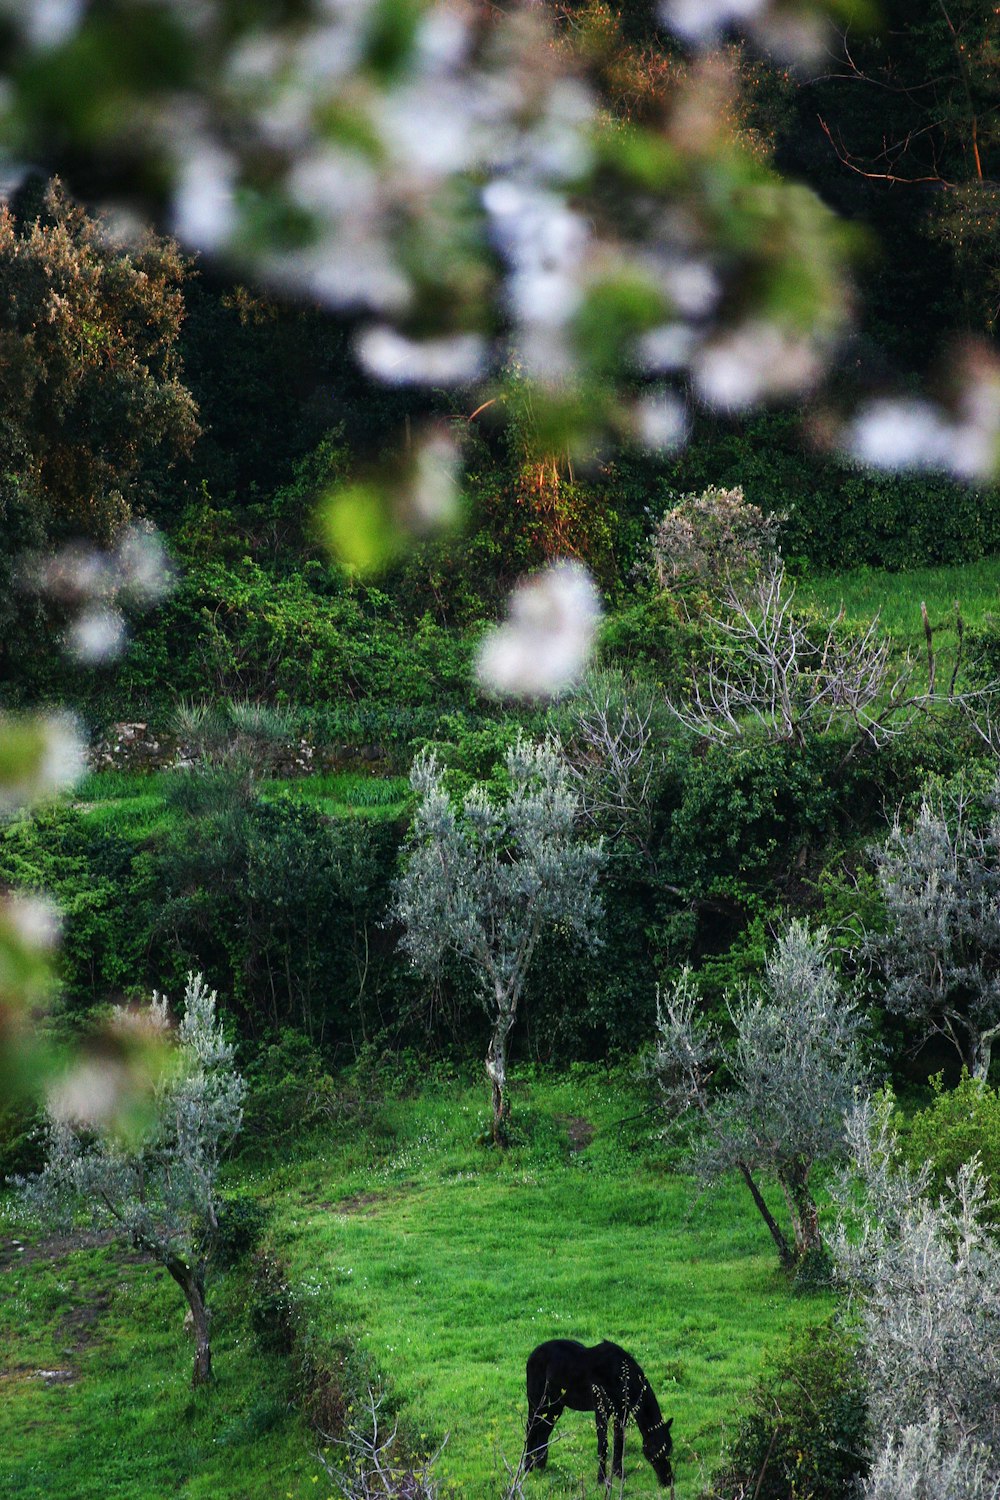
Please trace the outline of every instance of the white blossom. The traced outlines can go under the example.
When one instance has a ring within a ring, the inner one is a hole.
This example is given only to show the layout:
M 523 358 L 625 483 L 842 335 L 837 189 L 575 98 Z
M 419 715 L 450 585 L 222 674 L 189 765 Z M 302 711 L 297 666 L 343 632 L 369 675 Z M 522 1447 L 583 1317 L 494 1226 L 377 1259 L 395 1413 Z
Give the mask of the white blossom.
M 555 697 L 580 679 L 589 659 L 601 613 L 598 592 L 587 570 L 579 563 L 562 561 L 523 581 L 511 596 L 508 621 L 486 633 L 478 651 L 476 673 L 481 685 L 494 694 L 533 697 Z

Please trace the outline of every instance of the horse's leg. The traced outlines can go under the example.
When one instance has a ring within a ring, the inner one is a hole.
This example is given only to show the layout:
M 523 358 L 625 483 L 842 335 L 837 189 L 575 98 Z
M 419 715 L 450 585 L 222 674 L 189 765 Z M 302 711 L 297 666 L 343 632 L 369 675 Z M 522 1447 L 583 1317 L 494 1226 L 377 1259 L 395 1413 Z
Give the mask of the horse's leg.
M 595 1406 L 595 1417 L 597 1437 L 598 1457 L 598 1474 L 597 1481 L 600 1486 L 607 1483 L 606 1465 L 607 1461 L 607 1435 L 608 1425 L 607 1416 L 599 1401 Z
M 561 1404 L 546 1405 L 533 1411 L 529 1409 L 529 1418 L 526 1439 L 525 1470 L 543 1469 L 547 1462 L 549 1441 L 555 1424 L 565 1407 Z
M 624 1434 L 625 1430 L 624 1424 L 616 1415 L 613 1426 L 613 1449 L 612 1474 L 616 1477 L 623 1477 Z

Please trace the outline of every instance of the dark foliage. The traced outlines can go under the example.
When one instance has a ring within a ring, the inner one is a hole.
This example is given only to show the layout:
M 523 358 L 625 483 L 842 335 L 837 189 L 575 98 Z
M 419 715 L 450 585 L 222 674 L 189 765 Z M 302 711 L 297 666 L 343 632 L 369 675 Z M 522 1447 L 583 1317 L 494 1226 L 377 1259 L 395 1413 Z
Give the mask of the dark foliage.
M 834 1322 L 797 1334 L 771 1363 L 752 1395 L 750 1409 L 743 1420 L 723 1468 L 714 1478 L 711 1491 L 713 1500 L 737 1500 L 751 1493 L 761 1500 L 843 1500 L 857 1478 L 865 1474 L 866 1411 L 862 1384 L 849 1339 Z

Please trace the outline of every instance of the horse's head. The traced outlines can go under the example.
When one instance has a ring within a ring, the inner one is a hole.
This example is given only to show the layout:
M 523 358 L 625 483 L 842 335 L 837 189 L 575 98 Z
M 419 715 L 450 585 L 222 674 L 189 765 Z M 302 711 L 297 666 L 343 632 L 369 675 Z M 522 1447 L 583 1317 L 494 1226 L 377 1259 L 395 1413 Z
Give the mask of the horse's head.
M 673 1418 L 670 1418 L 650 1434 L 643 1442 L 644 1455 L 653 1468 L 660 1485 L 664 1487 L 673 1486 L 673 1474 L 671 1461 L 672 1443 L 671 1429 Z

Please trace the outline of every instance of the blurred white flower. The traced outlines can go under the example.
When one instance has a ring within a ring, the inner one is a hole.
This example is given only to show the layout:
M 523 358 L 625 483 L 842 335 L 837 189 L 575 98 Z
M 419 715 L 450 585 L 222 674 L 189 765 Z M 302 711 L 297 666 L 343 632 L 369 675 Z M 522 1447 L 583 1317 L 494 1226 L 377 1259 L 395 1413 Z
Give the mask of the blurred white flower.
M 407 495 L 408 523 L 418 531 L 439 528 L 454 522 L 457 517 L 459 501 L 459 456 L 456 446 L 444 431 L 438 431 L 423 442 L 419 448 L 412 485 Z
M 180 154 L 173 203 L 173 228 L 178 237 L 201 250 L 212 252 L 225 248 L 232 238 L 236 225 L 235 183 L 237 167 L 234 157 L 209 139 L 197 135 L 180 141 Z
M 466 61 L 470 43 L 470 33 L 466 14 L 454 6 L 436 5 L 428 10 L 421 19 L 416 38 L 416 64 L 422 70 L 434 72 L 458 69 Z
M 111 561 L 107 554 L 94 547 L 80 543 L 73 543 L 65 546 L 52 556 L 44 558 L 29 566 L 27 572 L 31 585 L 60 602 L 75 604 L 107 598 L 114 594 L 115 576 Z
M 641 368 L 648 373 L 659 373 L 683 368 L 688 364 L 697 342 L 697 334 L 691 326 L 685 323 L 674 322 L 653 328 L 640 337 L 637 348 L 637 355 Z
M 991 478 L 996 466 L 1000 416 L 992 395 L 984 388 L 977 397 L 972 389 L 963 395 L 958 421 L 928 401 L 920 399 L 882 399 L 868 404 L 846 427 L 843 439 L 846 450 L 859 464 L 878 469 L 911 469 L 944 471 L 963 479 Z
M 685 316 L 697 318 L 707 315 L 715 306 L 721 294 L 721 287 L 718 275 L 707 262 L 696 260 L 679 260 L 668 265 L 661 274 L 666 291 L 678 312 Z
M 11 15 L 27 37 L 29 44 L 42 49 L 58 46 L 70 38 L 81 22 L 85 7 L 84 0 L 3 0 L 0 12 Z
M 403 89 L 397 88 L 382 95 L 375 112 L 375 120 L 384 143 L 397 162 L 413 173 L 443 175 L 469 170 L 475 164 L 482 151 L 469 84 L 454 80 L 432 78 Z
M 410 340 L 388 325 L 380 324 L 363 330 L 357 341 L 358 358 L 369 374 L 390 385 L 424 383 L 436 386 L 446 386 L 468 383 L 481 375 L 485 363 L 486 347 L 483 338 L 473 333 L 420 341 Z
M 765 13 L 753 27 L 754 39 L 776 57 L 792 65 L 810 62 L 821 54 L 830 41 L 833 30 L 827 18 L 815 13 L 783 9 Z
M 764 320 L 753 320 L 727 331 L 699 347 L 691 361 L 692 376 L 699 395 L 708 405 L 731 411 L 742 410 L 764 399 L 792 395 L 805 391 L 819 378 L 822 368 L 819 352 L 812 341 L 802 336 L 790 334 L 774 323 Z
M 766 0 L 662 0 L 659 10 L 660 19 L 665 26 L 683 39 L 693 43 L 711 42 L 730 25 L 744 23 L 754 20 L 765 7 Z
M 487 691 L 502 696 L 554 697 L 571 687 L 582 675 L 592 649 L 601 611 L 598 591 L 587 569 L 577 562 L 563 561 L 520 583 L 510 598 L 508 621 L 488 632 L 479 646 L 476 665 L 477 678 Z
M 80 1059 L 71 1069 L 49 1087 L 47 1098 L 48 1109 L 53 1119 L 67 1125 L 103 1128 L 115 1121 L 132 1092 L 132 1079 L 128 1069 L 120 1059 L 109 1057 Z
M 47 952 L 54 949 L 58 940 L 61 924 L 59 912 L 53 903 L 44 897 L 13 894 L 3 900 L 3 917 L 25 946 L 37 951 Z
M 649 449 L 670 450 L 684 443 L 688 435 L 689 421 L 683 402 L 672 392 L 650 392 L 642 397 L 632 408 L 637 437 Z
M 119 577 L 119 594 L 143 608 L 158 603 L 170 593 L 173 581 L 173 572 L 163 539 L 155 529 L 132 526 L 125 533 L 116 550 L 115 560 Z
M 118 609 L 105 605 L 92 605 L 82 610 L 68 627 L 66 638 L 67 651 L 74 660 L 84 665 L 98 664 L 118 655 L 124 644 L 126 633 L 124 617 Z
M 860 464 L 881 469 L 932 468 L 947 469 L 950 465 L 953 428 L 929 401 L 905 399 L 896 400 L 886 399 L 872 402 L 850 423 L 846 431 L 846 449 Z
M 0 743 L 5 753 L 0 763 L 0 809 L 10 810 L 70 788 L 86 771 L 86 747 L 76 721 L 71 715 L 64 713 L 45 715 L 7 715 L 0 713 Z

